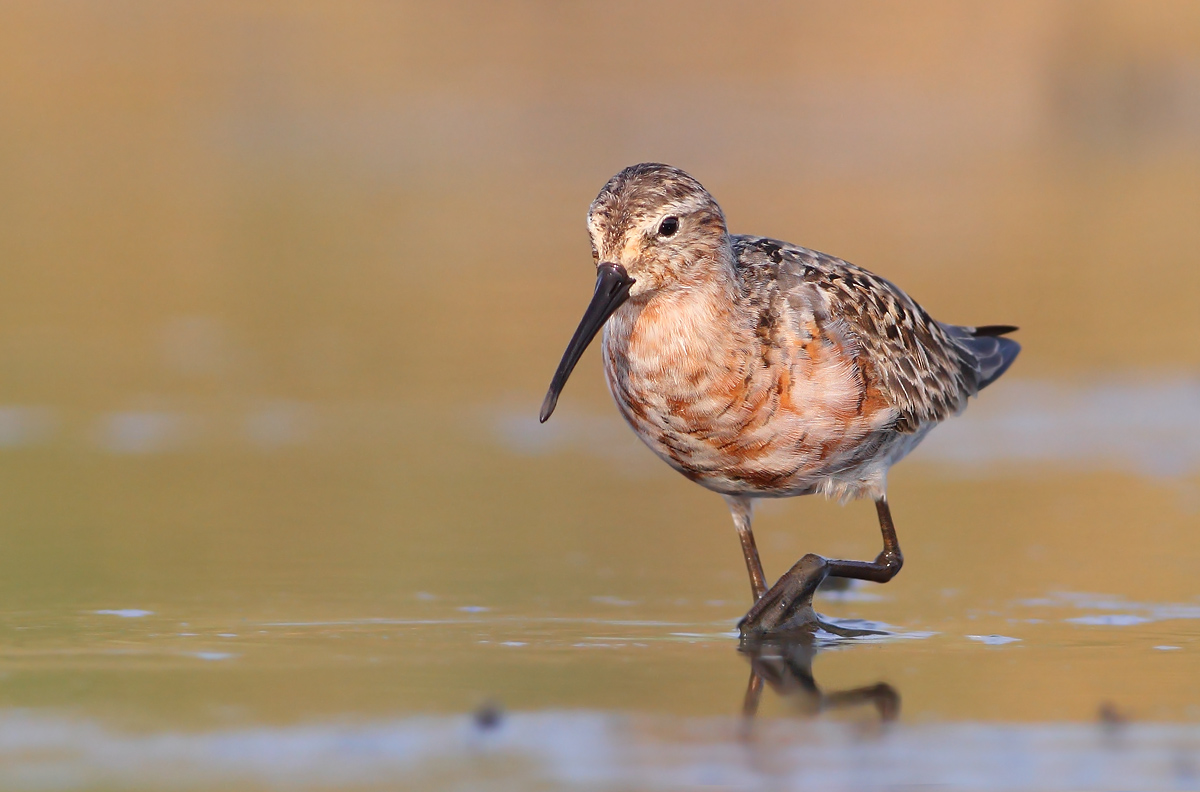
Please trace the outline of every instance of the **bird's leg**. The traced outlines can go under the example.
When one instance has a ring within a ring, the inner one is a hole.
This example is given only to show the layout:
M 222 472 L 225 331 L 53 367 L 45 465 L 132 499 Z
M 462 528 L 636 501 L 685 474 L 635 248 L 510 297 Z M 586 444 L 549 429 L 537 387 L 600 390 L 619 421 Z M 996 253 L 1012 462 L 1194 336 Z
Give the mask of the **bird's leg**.
M 900 570 L 903 564 L 903 560 L 889 506 L 885 497 L 875 501 L 884 547 L 873 562 L 829 560 L 829 576 L 866 580 L 881 583 L 889 582 Z
M 820 583 L 830 576 L 867 580 L 882 583 L 892 579 L 902 566 L 903 561 L 889 507 L 885 498 L 876 500 L 884 547 L 873 562 L 827 559 L 814 554 L 805 555 L 766 592 L 751 608 L 738 626 L 743 639 L 755 639 L 771 634 L 831 627 L 818 619 L 812 608 L 812 597 Z
M 751 520 L 753 500 L 743 496 L 725 496 L 739 536 L 750 580 L 754 600 L 759 600 L 767 590 L 764 574 L 751 527 Z

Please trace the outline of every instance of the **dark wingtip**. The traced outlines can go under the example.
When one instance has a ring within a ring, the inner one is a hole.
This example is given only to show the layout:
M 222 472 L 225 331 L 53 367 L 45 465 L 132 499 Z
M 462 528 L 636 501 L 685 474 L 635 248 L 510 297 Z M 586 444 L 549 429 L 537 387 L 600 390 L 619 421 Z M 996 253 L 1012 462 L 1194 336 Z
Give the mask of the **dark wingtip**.
M 996 337 L 1005 335 L 1019 330 L 1019 327 L 1007 325 L 992 325 L 988 326 L 975 327 L 971 334 L 976 337 Z
M 1022 348 L 1015 340 L 1007 338 L 997 338 L 991 343 L 996 345 L 994 353 L 988 356 L 987 361 L 980 361 L 985 363 L 984 375 L 977 386 L 981 389 L 991 384 L 1007 371 L 1018 356 Z

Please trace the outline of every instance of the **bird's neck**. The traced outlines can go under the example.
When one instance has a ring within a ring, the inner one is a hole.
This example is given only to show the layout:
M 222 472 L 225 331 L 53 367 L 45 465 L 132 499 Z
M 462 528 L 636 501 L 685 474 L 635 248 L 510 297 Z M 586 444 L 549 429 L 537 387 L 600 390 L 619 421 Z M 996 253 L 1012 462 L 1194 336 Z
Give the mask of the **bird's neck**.
M 746 343 L 739 296 L 732 265 L 721 256 L 693 266 L 686 281 L 632 298 L 613 315 L 605 329 L 603 342 L 606 376 L 613 391 L 653 387 L 676 398 L 686 400 L 712 386 L 713 379 L 728 377 L 733 369 L 741 368 L 737 362 Z

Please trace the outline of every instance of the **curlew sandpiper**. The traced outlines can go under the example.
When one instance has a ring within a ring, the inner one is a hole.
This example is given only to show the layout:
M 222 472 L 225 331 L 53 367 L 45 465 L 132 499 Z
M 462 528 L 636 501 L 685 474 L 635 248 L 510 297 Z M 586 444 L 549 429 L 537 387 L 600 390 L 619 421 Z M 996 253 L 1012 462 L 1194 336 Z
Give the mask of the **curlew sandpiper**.
M 886 496 L 887 470 L 911 451 L 937 423 L 962 410 L 968 398 L 1003 374 L 1019 353 L 1019 344 L 1003 336 L 1017 328 L 999 325 L 972 327 L 939 323 L 893 283 L 838 258 L 771 238 L 729 234 L 722 208 L 699 182 L 679 168 L 646 162 L 626 168 L 609 180 L 590 207 L 587 220 L 598 275 L 593 297 L 561 360 L 541 409 L 540 421 L 547 421 L 577 360 L 602 326 L 604 373 L 619 411 L 645 444 L 684 476 L 725 497 L 740 538 L 755 602 L 738 625 L 744 640 L 824 625 L 811 609 L 812 593 L 827 576 L 886 582 L 900 570 L 903 561 Z M 845 500 L 869 496 L 876 503 L 884 548 L 873 561 L 834 560 L 807 554 L 768 590 L 751 528 L 752 500 L 816 493 Z

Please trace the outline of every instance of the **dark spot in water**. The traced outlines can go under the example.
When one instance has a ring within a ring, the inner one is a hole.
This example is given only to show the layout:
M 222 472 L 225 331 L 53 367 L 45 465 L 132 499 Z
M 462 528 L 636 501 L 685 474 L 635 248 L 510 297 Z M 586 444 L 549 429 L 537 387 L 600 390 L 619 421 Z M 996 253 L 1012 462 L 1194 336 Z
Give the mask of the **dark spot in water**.
M 489 731 L 498 728 L 502 723 L 504 715 L 502 707 L 498 704 L 494 702 L 485 702 L 473 714 L 473 722 L 475 727 L 481 731 Z
M 1100 704 L 1097 714 L 1097 718 L 1101 725 L 1107 730 L 1115 730 L 1128 723 L 1129 719 L 1128 715 L 1120 711 L 1112 701 L 1105 701 Z

